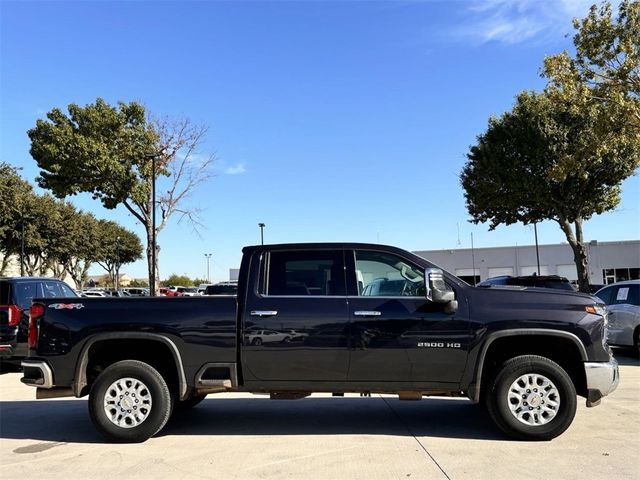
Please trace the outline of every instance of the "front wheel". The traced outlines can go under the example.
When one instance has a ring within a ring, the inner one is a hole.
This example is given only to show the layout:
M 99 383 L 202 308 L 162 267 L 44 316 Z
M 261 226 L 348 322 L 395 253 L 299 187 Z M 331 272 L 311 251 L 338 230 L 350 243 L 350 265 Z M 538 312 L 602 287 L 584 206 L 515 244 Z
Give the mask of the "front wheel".
M 514 438 L 524 440 L 549 440 L 563 433 L 571 424 L 575 415 L 577 404 L 575 388 L 571 379 L 562 367 L 548 358 L 532 355 L 524 355 L 507 360 L 489 383 L 485 398 L 490 416 L 502 431 Z
M 104 370 L 98 377 L 91 388 L 88 405 L 91 419 L 99 433 L 111 441 L 125 443 L 143 442 L 161 430 L 169 419 L 172 409 L 172 397 L 166 382 L 157 370 L 145 363 L 134 360 L 125 360 L 113 364 Z

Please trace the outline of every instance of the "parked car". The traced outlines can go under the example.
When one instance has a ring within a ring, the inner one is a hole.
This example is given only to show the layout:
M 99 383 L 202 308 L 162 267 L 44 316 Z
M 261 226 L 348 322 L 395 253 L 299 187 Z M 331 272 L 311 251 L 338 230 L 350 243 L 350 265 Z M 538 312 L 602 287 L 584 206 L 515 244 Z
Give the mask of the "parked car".
M 195 296 L 199 296 L 197 288 L 193 287 L 178 287 L 173 295 L 177 297 L 180 296 L 190 297 Z
M 91 298 L 92 297 L 98 297 L 103 298 L 110 297 L 104 291 L 95 289 L 91 289 L 93 290 L 87 290 L 82 292 L 82 296 Z
M 186 287 L 180 286 L 167 286 L 164 295 L 168 297 L 172 297 L 177 296 L 178 289 L 184 288 Z
M 570 281 L 564 277 L 553 275 L 544 275 L 516 276 L 503 275 L 489 278 L 475 285 L 478 287 L 505 286 L 517 286 L 556 289 L 571 291 L 575 291 Z
M 630 280 L 616 283 L 606 286 L 594 294 L 599 298 L 607 305 L 608 319 L 608 342 L 610 345 L 634 347 L 640 355 L 640 280 Z
M 237 283 L 225 282 L 219 284 L 211 285 L 207 286 L 205 290 L 204 295 L 237 295 L 238 287 Z
M 62 281 L 54 278 L 32 277 L 16 277 L 12 278 L 0 278 L 0 356 L 3 360 L 14 359 L 19 360 L 27 355 L 28 351 L 27 345 L 29 324 L 29 309 L 34 298 L 61 298 L 78 297 L 74 290 Z
M 122 290 L 128 292 L 130 296 L 135 297 L 141 297 L 148 296 L 150 295 L 149 290 L 148 288 L 130 287 L 128 287 Z
M 118 289 L 120 290 L 105 290 L 104 292 L 106 296 L 116 297 L 123 298 L 127 297 L 131 297 L 131 295 L 127 291 L 123 289 Z
M 38 388 L 36 397 L 88 396 L 89 415 L 98 431 L 113 442 L 141 442 L 161 431 L 173 411 L 197 405 L 207 394 L 227 392 L 269 392 L 274 399 L 306 397 L 314 392 L 395 393 L 402 400 L 417 400 L 430 395 L 465 397 L 476 403 L 483 401 L 496 425 L 513 438 L 524 440 L 549 440 L 565 432 L 575 417 L 579 395 L 592 408 L 619 385 L 619 369 L 606 342 L 606 310 L 599 298 L 579 292 L 530 288 L 475 288 L 417 255 L 391 246 L 348 243 L 255 245 L 243 249 L 238 296 L 208 296 L 198 299 L 80 299 L 81 308 L 55 308 L 56 300 L 36 299 L 31 306 L 30 357 L 22 362 L 24 383 Z M 364 296 L 359 287 L 384 277 L 390 279 L 402 278 L 422 287 L 422 291 L 411 296 L 397 296 L 397 290 Z M 308 334 L 300 342 L 284 341 L 292 332 Z M 24 422 L 38 421 L 31 408 L 22 412 Z M 301 285 L 314 295 L 303 294 Z

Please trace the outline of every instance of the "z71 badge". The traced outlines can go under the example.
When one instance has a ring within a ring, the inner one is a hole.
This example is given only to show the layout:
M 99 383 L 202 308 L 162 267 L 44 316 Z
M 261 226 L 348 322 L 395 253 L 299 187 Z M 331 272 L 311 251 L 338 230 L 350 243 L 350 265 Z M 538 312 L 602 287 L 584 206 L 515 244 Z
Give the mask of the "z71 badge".
M 68 304 L 60 303 L 49 304 L 49 308 L 52 308 L 58 310 L 62 310 L 67 309 L 71 310 L 76 309 L 81 309 L 85 306 L 81 303 L 72 303 Z

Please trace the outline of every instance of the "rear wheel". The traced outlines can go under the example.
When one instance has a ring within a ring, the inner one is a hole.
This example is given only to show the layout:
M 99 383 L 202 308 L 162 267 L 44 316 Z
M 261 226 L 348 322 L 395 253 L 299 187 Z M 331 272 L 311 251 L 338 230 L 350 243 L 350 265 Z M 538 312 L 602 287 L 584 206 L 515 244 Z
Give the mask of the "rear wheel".
M 571 379 L 561 366 L 547 358 L 533 355 L 526 355 L 513 358 L 505 362 L 497 373 L 489 383 L 485 398 L 490 415 L 499 428 L 513 438 L 524 440 L 549 440 L 563 433 L 570 425 L 575 415 L 577 404 L 575 388 Z
M 98 376 L 91 389 L 88 402 L 90 416 L 95 427 L 103 436 L 112 441 L 126 443 L 143 442 L 163 428 L 170 416 L 173 404 L 171 395 L 165 380 L 151 365 L 135 360 L 128 360 L 115 363 L 107 368 Z

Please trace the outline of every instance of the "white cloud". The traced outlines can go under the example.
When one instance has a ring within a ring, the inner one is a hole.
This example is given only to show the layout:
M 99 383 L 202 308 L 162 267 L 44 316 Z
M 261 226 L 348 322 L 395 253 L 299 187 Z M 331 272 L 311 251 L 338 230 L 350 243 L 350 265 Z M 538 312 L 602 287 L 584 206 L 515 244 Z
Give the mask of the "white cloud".
M 476 0 L 467 8 L 465 25 L 454 32 L 455 36 L 469 39 L 478 43 L 497 42 L 512 44 L 520 43 L 525 41 L 542 40 L 552 35 L 556 38 L 573 32 L 571 20 L 576 17 L 581 18 L 587 14 L 591 5 L 595 3 L 600 4 L 599 0 Z
M 246 169 L 243 163 L 238 163 L 235 165 L 229 166 L 224 169 L 224 173 L 230 175 L 236 175 L 241 174 L 246 172 Z

